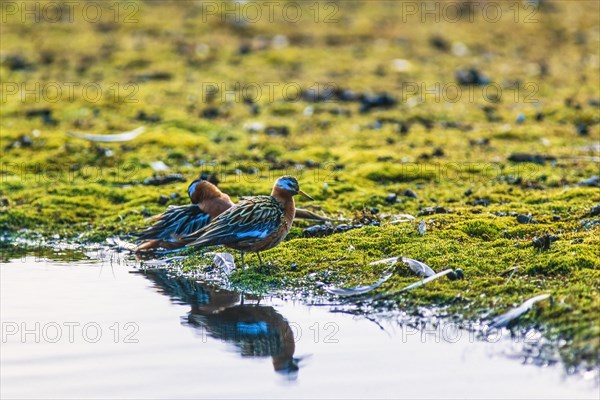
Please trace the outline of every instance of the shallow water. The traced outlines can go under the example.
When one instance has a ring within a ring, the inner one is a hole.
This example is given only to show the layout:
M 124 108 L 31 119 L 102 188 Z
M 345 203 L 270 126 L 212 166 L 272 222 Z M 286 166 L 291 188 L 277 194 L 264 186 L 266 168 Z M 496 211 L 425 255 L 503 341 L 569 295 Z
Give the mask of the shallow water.
M 191 280 L 173 278 L 163 271 L 140 271 L 131 266 L 99 260 L 64 262 L 26 257 L 2 264 L 0 271 L 1 293 L 2 344 L 0 377 L 1 398 L 155 398 L 240 397 L 433 398 L 599 398 L 598 387 L 594 380 L 565 374 L 561 366 L 542 367 L 522 364 L 513 351 L 515 345 L 505 338 L 496 343 L 483 342 L 454 327 L 425 333 L 399 324 L 392 318 L 380 324 L 321 306 L 308 306 L 275 298 L 258 299 Z

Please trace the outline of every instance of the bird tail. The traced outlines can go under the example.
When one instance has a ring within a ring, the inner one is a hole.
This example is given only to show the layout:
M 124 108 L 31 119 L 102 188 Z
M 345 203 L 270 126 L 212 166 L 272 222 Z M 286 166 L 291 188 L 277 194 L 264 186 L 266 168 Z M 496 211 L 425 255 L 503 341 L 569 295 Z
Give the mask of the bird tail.
M 140 248 L 166 247 L 160 244 L 166 242 L 172 243 L 175 247 L 182 247 L 186 244 L 179 243 L 181 238 L 191 234 L 205 227 L 210 221 L 210 216 L 202 211 L 196 204 L 180 206 L 170 207 L 163 213 L 153 217 L 149 220 L 156 221 L 153 225 L 142 231 L 134 234 L 139 241 L 148 241 L 148 244 L 144 243 Z

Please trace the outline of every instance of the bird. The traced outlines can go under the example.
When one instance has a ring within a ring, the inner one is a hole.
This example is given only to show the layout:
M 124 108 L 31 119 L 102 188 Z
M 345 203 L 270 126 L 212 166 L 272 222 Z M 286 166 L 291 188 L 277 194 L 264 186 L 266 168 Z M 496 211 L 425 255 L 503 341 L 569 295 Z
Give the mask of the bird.
M 134 234 L 143 243 L 136 247 L 135 251 L 151 250 L 162 247 L 169 250 L 173 250 L 184 246 L 177 238 L 192 233 L 207 225 L 214 218 L 229 208 L 234 204 L 228 195 L 222 192 L 211 182 L 201 179 L 195 179 L 188 187 L 187 192 L 192 204 L 181 206 L 171 206 L 163 213 L 150 218 L 155 223 L 141 232 Z
M 180 238 L 189 247 L 201 247 L 221 245 L 241 251 L 242 265 L 244 267 L 244 252 L 255 252 L 262 266 L 263 262 L 259 252 L 270 249 L 278 245 L 286 236 L 291 228 L 296 211 L 295 207 L 294 196 L 299 194 L 311 200 L 314 199 L 301 190 L 297 179 L 292 176 L 281 176 L 275 183 L 270 196 L 263 195 L 247 197 L 222 213 L 206 226 L 191 234 Z
M 141 232 L 133 234 L 141 244 L 135 248 L 136 252 L 152 250 L 159 248 L 174 250 L 185 246 L 185 242 L 182 242 L 179 238 L 190 234 L 208 225 L 211 220 L 229 208 L 234 205 L 229 196 L 221 191 L 212 183 L 204 179 L 195 179 L 188 187 L 187 192 L 192 204 L 180 206 L 169 206 L 165 212 L 148 219 L 155 223 Z M 295 218 L 299 219 L 323 221 L 333 221 L 331 219 L 308 210 L 297 208 Z

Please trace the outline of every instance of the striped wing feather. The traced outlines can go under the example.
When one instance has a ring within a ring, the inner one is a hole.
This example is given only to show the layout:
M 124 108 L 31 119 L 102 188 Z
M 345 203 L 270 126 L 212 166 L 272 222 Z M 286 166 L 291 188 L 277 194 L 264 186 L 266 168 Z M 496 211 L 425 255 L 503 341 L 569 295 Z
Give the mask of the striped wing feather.
M 152 218 L 157 222 L 143 231 L 135 234 L 139 240 L 152 240 L 175 241 L 179 237 L 187 235 L 200 229 L 209 224 L 210 220 L 210 216 L 202 211 L 196 204 L 181 206 L 171 206 L 163 213 Z
M 216 218 L 206 227 L 184 238 L 185 241 L 193 241 L 188 245 L 197 246 L 223 245 L 245 241 L 250 241 L 263 239 L 277 230 L 281 224 L 283 216 L 283 207 L 277 200 L 270 196 L 256 196 L 251 198 L 245 198 L 234 206 L 224 212 Z

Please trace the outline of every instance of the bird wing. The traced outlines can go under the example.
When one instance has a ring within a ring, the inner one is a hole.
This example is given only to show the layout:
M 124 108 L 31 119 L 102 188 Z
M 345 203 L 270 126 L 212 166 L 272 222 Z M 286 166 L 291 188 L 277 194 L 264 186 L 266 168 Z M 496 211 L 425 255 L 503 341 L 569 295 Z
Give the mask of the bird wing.
M 277 230 L 281 223 L 283 216 L 283 207 L 277 200 L 270 196 L 256 196 L 244 199 L 232 207 L 225 211 L 211 222 L 208 226 L 183 238 L 187 242 L 192 246 L 198 246 L 221 245 L 243 241 L 247 241 L 263 239 Z
M 174 241 L 179 237 L 187 235 L 200 229 L 209 224 L 211 217 L 202 211 L 196 204 L 190 205 L 170 207 L 163 213 L 151 218 L 156 221 L 153 225 L 138 233 L 133 234 L 140 240 L 155 240 Z

